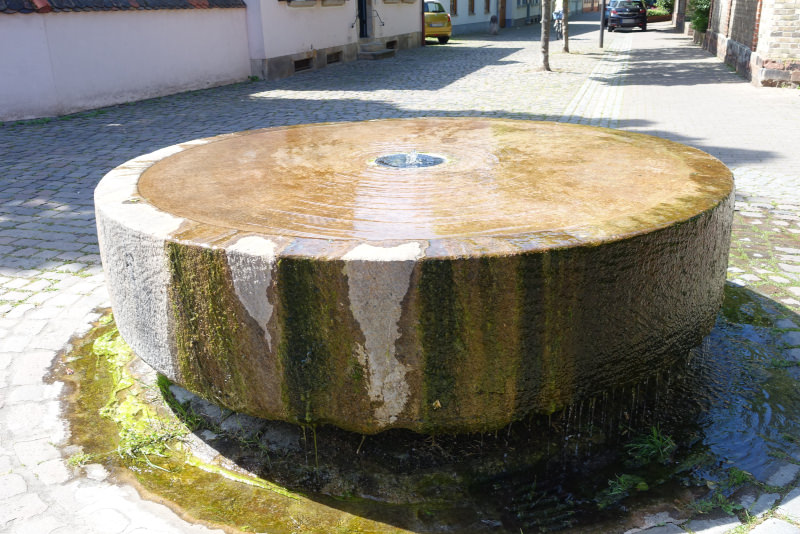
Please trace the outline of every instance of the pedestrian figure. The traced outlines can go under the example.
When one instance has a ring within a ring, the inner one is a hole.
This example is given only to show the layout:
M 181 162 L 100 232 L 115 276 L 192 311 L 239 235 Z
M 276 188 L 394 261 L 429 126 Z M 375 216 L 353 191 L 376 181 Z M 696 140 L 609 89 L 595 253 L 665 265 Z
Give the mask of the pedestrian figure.
M 555 38 L 557 41 L 563 37 L 563 11 L 559 10 L 553 12 L 552 17 L 553 15 L 553 21 L 554 26 Z

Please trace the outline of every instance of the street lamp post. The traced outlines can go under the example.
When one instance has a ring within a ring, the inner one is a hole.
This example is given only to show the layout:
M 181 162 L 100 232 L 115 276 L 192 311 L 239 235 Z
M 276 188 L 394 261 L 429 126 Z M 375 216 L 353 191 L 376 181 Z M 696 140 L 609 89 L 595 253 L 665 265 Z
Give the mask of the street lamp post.
M 599 45 L 602 49 L 604 46 L 604 22 L 605 16 L 606 0 L 602 0 L 601 8 L 600 27 Z

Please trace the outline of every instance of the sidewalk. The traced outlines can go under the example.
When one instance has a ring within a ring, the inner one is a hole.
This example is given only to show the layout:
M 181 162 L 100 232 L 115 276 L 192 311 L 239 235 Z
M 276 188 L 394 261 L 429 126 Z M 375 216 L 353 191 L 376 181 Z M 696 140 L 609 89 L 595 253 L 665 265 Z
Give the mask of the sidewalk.
M 58 446 L 65 443 L 67 430 L 58 410 L 61 385 L 43 381 L 53 359 L 74 334 L 86 331 L 97 317 L 96 308 L 109 306 L 97 249 L 92 196 L 95 185 L 106 172 L 130 158 L 182 141 L 247 129 L 312 122 L 424 116 L 488 116 L 594 124 L 663 136 L 708 151 L 734 169 L 739 195 L 729 277 L 800 314 L 800 90 L 754 88 L 663 22 L 648 29 L 606 33 L 606 49 L 598 49 L 597 13 L 575 17 L 570 27 L 572 55 L 559 54 L 560 42 L 551 42 L 553 73 L 539 73 L 535 27 L 508 29 L 495 38 L 487 35 L 456 36 L 448 45 L 401 51 L 392 60 L 343 64 L 274 82 L 247 83 L 135 103 L 59 119 L 0 125 L 0 533 L 115 533 L 124 534 L 210 532 L 207 528 L 187 523 L 163 505 L 141 499 L 133 488 L 113 484 L 99 465 L 82 474 L 67 467 Z M 791 493 L 780 503 L 787 515 L 800 522 L 800 495 L 795 472 L 783 486 Z M 696 532 L 722 532 L 739 524 L 688 524 Z M 651 534 L 685 531 L 675 526 L 650 528 Z M 799 528 L 777 518 L 785 532 L 800 532 Z M 800 332 L 800 319 L 786 327 Z

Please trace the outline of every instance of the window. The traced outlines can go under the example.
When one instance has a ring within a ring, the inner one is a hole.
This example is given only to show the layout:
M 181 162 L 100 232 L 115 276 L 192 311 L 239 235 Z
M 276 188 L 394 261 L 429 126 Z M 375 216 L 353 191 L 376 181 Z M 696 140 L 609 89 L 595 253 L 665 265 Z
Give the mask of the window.
M 450 11 L 451 15 L 456 16 L 458 15 L 458 0 L 451 0 L 451 9 Z

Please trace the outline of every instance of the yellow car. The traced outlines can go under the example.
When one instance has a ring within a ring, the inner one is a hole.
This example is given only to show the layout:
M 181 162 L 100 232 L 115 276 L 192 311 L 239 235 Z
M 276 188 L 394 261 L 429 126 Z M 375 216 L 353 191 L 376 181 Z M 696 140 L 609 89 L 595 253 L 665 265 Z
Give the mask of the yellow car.
M 424 1 L 424 21 L 425 25 L 424 32 L 424 38 L 436 37 L 441 45 L 448 42 L 452 32 L 451 18 L 442 5 L 442 4 L 436 1 Z

